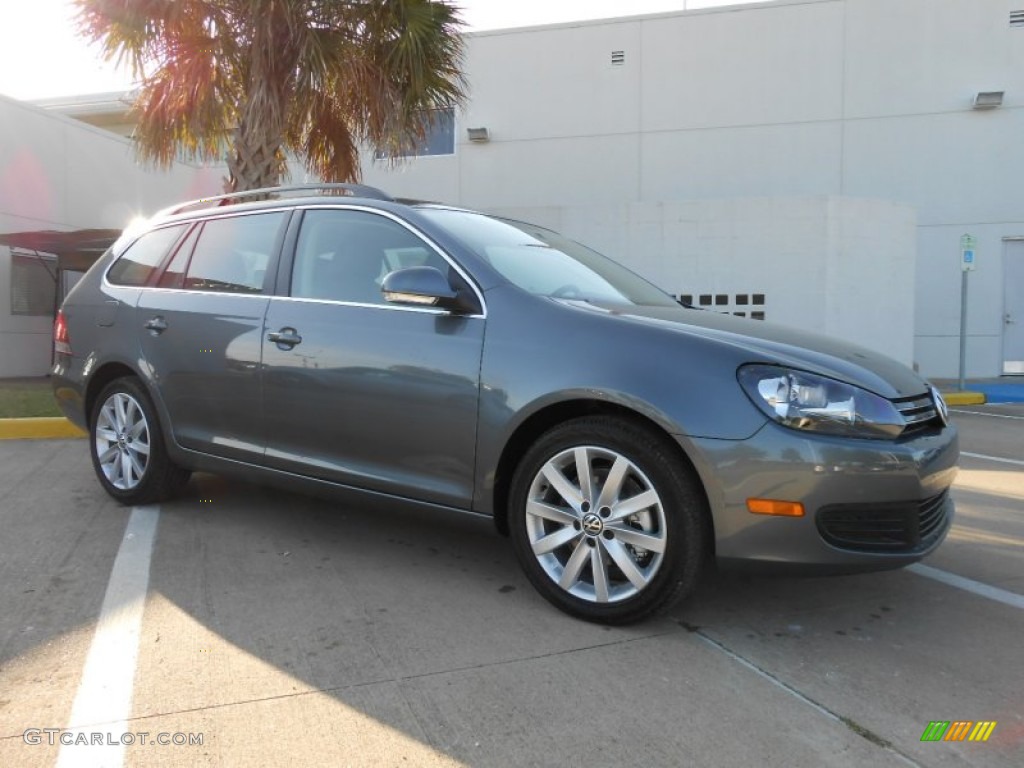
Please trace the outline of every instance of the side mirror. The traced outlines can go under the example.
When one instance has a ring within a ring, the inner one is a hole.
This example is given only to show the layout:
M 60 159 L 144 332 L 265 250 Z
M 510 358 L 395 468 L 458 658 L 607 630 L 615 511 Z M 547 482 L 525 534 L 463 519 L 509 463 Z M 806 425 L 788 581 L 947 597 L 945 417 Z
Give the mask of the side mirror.
M 459 291 L 451 286 L 449 282 L 437 268 L 425 266 L 419 266 L 400 269 L 392 272 L 385 277 L 381 289 L 384 299 L 390 303 L 418 306 L 426 306 L 457 311 L 466 311 L 470 309 L 462 299 Z

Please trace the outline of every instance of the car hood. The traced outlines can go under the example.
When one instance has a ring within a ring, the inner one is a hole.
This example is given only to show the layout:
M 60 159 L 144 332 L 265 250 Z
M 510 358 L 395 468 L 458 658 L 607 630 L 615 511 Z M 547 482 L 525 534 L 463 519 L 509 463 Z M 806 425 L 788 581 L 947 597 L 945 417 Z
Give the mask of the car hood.
M 890 399 L 918 395 L 928 391 L 928 383 L 908 367 L 898 361 L 856 344 L 790 327 L 702 310 L 679 307 L 606 305 L 594 302 L 562 301 L 577 308 L 620 317 L 625 320 L 655 326 L 682 334 L 719 342 L 740 351 L 746 362 L 777 364 L 817 373 L 850 383 Z

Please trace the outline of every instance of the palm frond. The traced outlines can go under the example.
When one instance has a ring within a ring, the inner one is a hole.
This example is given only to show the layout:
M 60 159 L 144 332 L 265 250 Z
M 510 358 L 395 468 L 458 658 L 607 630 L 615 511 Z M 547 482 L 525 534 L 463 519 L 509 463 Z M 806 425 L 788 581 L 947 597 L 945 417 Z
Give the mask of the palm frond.
M 143 157 L 164 166 L 181 154 L 204 160 L 220 158 L 226 150 L 234 188 L 274 182 L 281 175 L 285 150 L 299 155 L 310 171 L 328 180 L 351 180 L 359 177 L 359 145 L 364 145 L 397 157 L 423 138 L 431 110 L 459 105 L 466 99 L 466 82 L 461 72 L 463 51 L 458 8 L 441 0 L 76 0 L 82 34 L 101 44 L 104 56 L 128 65 L 142 82 L 136 106 L 138 147 Z

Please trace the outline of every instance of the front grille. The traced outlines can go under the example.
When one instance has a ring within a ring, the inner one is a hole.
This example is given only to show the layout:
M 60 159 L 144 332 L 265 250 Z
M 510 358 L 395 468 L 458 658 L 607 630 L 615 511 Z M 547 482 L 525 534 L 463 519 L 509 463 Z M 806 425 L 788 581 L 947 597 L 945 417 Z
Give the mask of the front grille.
M 918 396 L 899 400 L 894 400 L 893 403 L 907 424 L 901 435 L 913 434 L 937 426 L 941 426 L 941 420 L 935 404 L 930 394 L 923 394 Z
M 905 502 L 882 504 L 847 504 L 824 507 L 817 514 L 817 527 L 825 541 L 838 548 L 850 550 L 884 552 L 907 552 L 927 548 L 943 530 L 946 519 L 945 506 L 947 496 L 945 492 L 918 502 Z
M 944 506 L 947 494 L 944 492 L 919 504 L 918 511 L 918 533 L 920 541 L 928 543 L 941 529 L 945 519 Z

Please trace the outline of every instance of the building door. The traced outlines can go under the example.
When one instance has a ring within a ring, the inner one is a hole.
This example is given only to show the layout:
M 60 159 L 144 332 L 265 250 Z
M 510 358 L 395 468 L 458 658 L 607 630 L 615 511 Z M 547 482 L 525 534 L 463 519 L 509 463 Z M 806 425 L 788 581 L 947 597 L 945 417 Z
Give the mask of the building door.
M 1024 240 L 1011 240 L 1005 242 L 1003 265 L 1004 302 L 1003 307 L 1003 374 L 1011 374 L 1024 375 Z

